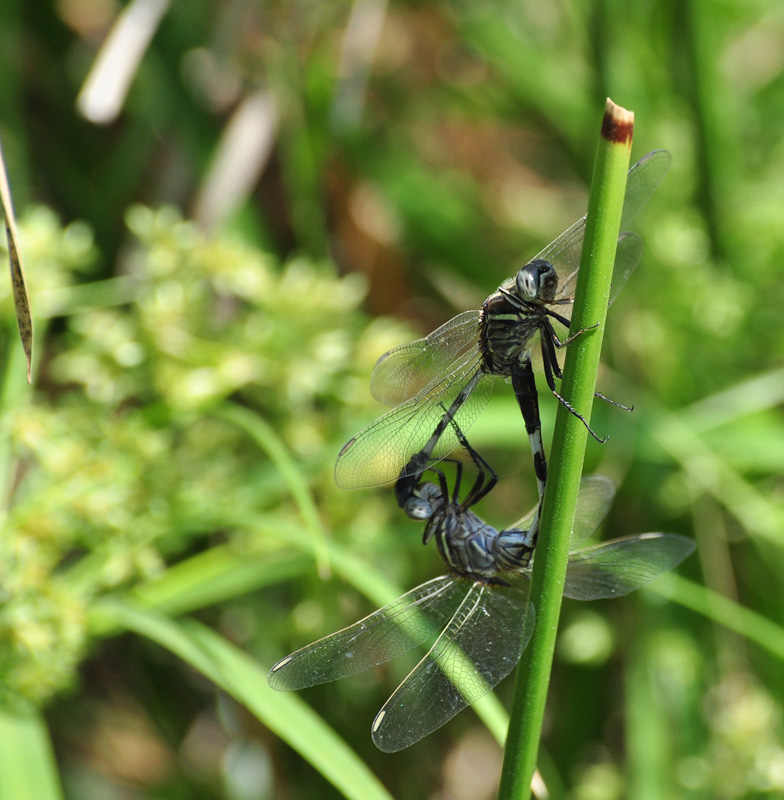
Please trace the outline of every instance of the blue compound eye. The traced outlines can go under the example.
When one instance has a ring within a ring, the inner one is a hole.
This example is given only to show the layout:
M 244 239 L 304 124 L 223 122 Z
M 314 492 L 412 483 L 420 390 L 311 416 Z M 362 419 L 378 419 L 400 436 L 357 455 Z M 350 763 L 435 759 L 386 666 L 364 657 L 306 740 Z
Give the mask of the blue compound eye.
M 516 282 L 517 292 L 521 299 L 530 301 L 536 299 L 539 287 L 539 277 L 538 270 L 535 269 L 532 264 L 529 264 L 519 270 L 516 277 Z

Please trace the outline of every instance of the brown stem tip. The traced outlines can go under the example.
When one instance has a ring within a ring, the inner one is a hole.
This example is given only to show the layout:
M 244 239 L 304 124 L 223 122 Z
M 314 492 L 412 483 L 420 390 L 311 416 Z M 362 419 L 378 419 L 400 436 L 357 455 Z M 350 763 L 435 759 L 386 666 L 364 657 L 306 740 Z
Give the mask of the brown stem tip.
M 604 139 L 614 144 L 630 144 L 633 136 L 634 122 L 634 112 L 628 110 L 615 104 L 610 98 L 607 98 L 606 107 L 601 129 L 601 134 Z

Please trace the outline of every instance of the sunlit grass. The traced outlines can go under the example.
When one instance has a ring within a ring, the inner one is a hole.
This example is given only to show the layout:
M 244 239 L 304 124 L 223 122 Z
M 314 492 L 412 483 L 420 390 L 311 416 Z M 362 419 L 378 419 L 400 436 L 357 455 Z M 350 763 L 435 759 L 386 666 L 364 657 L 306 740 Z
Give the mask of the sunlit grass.
M 211 681 L 229 691 L 205 643 L 230 653 L 254 681 L 281 655 L 362 615 L 443 570 L 435 550 L 420 546 L 421 529 L 401 518 L 388 491 L 340 492 L 332 482 L 333 459 L 346 439 L 382 410 L 368 395 L 369 374 L 378 355 L 478 303 L 532 254 L 584 212 L 600 107 L 607 93 L 637 113 L 636 153 L 663 146 L 673 152 L 673 169 L 638 226 L 647 246 L 643 261 L 608 318 L 600 388 L 636 411 L 596 410 L 607 445 L 588 444 L 590 470 L 612 475 L 620 490 L 605 533 L 607 538 L 650 530 L 696 532 L 698 555 L 640 599 L 591 609 L 605 621 L 609 651 L 593 667 L 556 656 L 542 767 L 553 797 L 747 798 L 779 795 L 784 690 L 781 685 L 784 503 L 782 488 L 782 197 L 784 90 L 777 5 L 731 2 L 714 15 L 654 5 L 607 6 L 355 4 L 375 26 L 359 48 L 344 47 L 349 8 L 172 2 L 155 30 L 114 125 L 97 127 L 79 118 L 74 102 L 115 12 L 74 2 L 51 4 L 21 16 L 13 3 L 0 12 L 9 47 L 3 50 L 3 145 L 16 207 L 35 324 L 34 389 L 27 389 L 7 279 L 0 282 L 2 320 L 0 482 L 5 500 L 0 548 L 1 750 L 29 787 L 0 779 L 1 798 L 79 796 L 83 780 L 126 792 L 128 778 L 95 742 L 131 707 L 144 733 L 135 741 L 167 754 L 163 773 L 140 768 L 133 792 L 222 798 L 233 776 L 230 755 L 250 740 L 264 753 L 276 794 L 350 797 L 352 773 L 397 797 L 431 797 L 456 781 L 477 718 L 468 711 L 412 749 L 393 757 L 379 755 L 369 739 L 369 721 L 396 683 L 394 669 L 288 701 L 344 753 L 342 777 L 321 778 L 317 743 L 292 750 L 298 718 L 276 707 L 240 726 Z M 235 110 L 261 87 L 277 99 L 275 144 L 222 231 L 207 237 L 188 219 Z M 524 434 L 508 388 L 500 386 L 470 439 L 501 473 L 501 483 L 479 510 L 493 524 L 509 523 L 531 505 L 535 491 Z M 504 713 L 498 704 L 484 720 L 501 739 Z M 254 687 L 232 687 L 236 702 L 252 707 Z M 97 617 L 109 598 L 129 616 Z M 550 431 L 555 409 L 542 391 L 543 418 Z

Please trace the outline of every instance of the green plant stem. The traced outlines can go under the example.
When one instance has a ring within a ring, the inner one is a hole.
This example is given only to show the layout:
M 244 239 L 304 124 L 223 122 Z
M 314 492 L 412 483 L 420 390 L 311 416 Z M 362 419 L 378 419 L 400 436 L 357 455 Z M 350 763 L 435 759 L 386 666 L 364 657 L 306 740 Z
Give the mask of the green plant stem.
M 531 780 L 535 769 L 562 598 L 572 525 L 581 476 L 588 430 L 581 422 L 561 405 L 557 412 L 552 449 L 551 470 L 548 478 L 530 595 L 537 617 L 534 633 L 517 674 L 499 794 L 502 800 L 530 797 Z M 608 101 L 592 180 L 581 265 L 575 293 L 571 332 L 589 328 L 567 348 L 561 388 L 563 396 L 589 421 L 598 369 L 630 155 L 633 115 Z

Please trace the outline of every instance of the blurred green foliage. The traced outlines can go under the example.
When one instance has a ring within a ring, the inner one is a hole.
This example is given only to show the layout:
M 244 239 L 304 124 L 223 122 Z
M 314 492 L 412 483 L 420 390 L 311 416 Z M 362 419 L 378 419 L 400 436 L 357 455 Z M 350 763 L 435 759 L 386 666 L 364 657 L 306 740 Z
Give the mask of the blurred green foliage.
M 367 390 L 372 365 L 381 353 L 482 300 L 501 280 L 584 212 L 585 194 L 605 94 L 638 114 L 634 158 L 657 146 L 673 151 L 673 169 L 637 226 L 647 243 L 642 265 L 610 312 L 600 387 L 608 396 L 636 405 L 633 415 L 596 405 L 594 427 L 612 436 L 606 447 L 589 446 L 587 470 L 608 473 L 622 486 L 605 535 L 657 530 L 694 531 L 700 551 L 680 572 L 759 616 L 739 626 L 702 586 L 673 584 L 611 606 L 566 604 L 540 766 L 553 798 L 763 798 L 784 793 L 783 588 L 784 353 L 781 213 L 784 169 L 784 12 L 774 0 L 716 2 L 451 4 L 189 2 L 171 4 L 152 33 L 117 119 L 99 126 L 77 112 L 75 101 L 120 9 L 107 0 L 65 0 L 49 4 L 0 3 L 0 128 L 17 206 L 36 329 L 34 389 L 27 390 L 7 283 L 0 281 L 0 309 L 7 334 L 2 349 L 0 480 L 4 497 L 0 558 L 0 751 L 17 737 L 28 777 L 43 771 L 50 736 L 66 797 L 204 798 L 333 797 L 339 792 L 313 768 L 320 739 L 288 748 L 286 709 L 265 705 L 263 673 L 278 656 L 331 631 L 441 570 L 437 555 L 421 547 L 417 526 L 400 519 L 389 490 L 343 493 L 332 485 L 332 464 L 341 445 L 380 411 Z M 468 769 L 473 797 L 492 797 L 498 777 L 497 750 L 470 711 L 402 755 L 382 756 L 370 744 L 369 721 L 405 671 L 395 665 L 301 696 L 396 797 L 466 796 Z M 503 479 L 479 512 L 498 525 L 520 517 L 535 498 L 525 439 L 512 394 L 502 384 L 470 436 Z M 207 630 L 256 659 L 259 671 L 206 667 Z M 228 137 L 243 108 L 257 112 L 243 138 Z M 752 629 L 760 617 L 771 621 L 766 647 Z M 260 93 L 271 103 L 261 115 L 248 100 Z M 198 674 L 224 677 L 220 694 Z M 543 416 L 550 427 L 554 408 L 543 392 Z M 265 131 L 273 145 L 264 155 L 257 147 Z M 134 610 L 110 615 L 111 601 Z
M 85 605 L 98 593 L 152 577 L 217 529 L 245 524 L 266 507 L 280 508 L 282 485 L 271 466 L 260 464 L 257 449 L 242 430 L 221 417 L 221 409 L 237 403 L 264 415 L 290 445 L 300 467 L 316 484 L 330 481 L 323 454 L 336 445 L 324 423 L 365 409 L 344 392 L 373 362 L 365 355 L 393 341 L 380 326 L 367 327 L 356 309 L 364 294 L 363 280 L 354 274 L 339 280 L 327 268 L 296 258 L 282 268 L 269 256 L 229 239 L 207 239 L 170 208 L 156 213 L 137 206 L 127 216 L 135 239 L 120 304 L 71 313 L 46 366 L 53 392 L 38 394 L 37 402 L 10 407 L 5 417 L 8 489 L 12 498 L 6 517 L 3 617 L 9 641 L 20 645 L 0 685 L 41 700 L 72 680 L 74 665 L 83 654 Z M 70 312 L 66 289 L 94 251 L 83 229 L 78 249 L 67 247 L 75 232 L 59 228 L 50 213 L 38 209 L 22 220 L 22 234 L 35 261 L 46 269 L 37 284 L 60 294 L 59 314 Z M 5 318 L 12 319 L 12 304 L 6 297 Z M 56 673 L 42 676 L 52 662 L 59 664 Z

